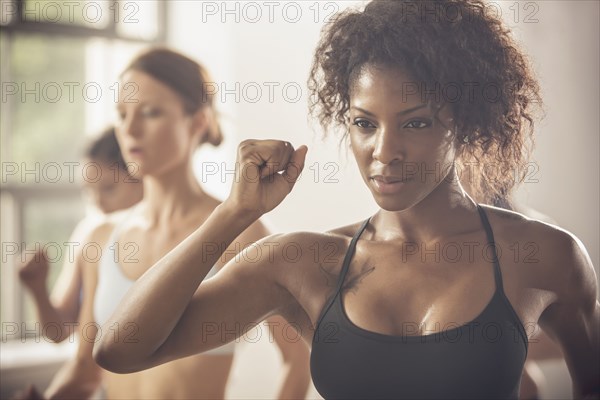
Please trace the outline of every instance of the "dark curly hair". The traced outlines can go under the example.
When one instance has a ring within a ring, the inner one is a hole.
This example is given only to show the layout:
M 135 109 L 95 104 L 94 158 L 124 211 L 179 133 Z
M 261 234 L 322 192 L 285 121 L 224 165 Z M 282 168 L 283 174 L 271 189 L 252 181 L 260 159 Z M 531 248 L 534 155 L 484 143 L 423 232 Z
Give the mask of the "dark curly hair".
M 315 54 L 308 84 L 311 94 L 311 114 L 317 117 L 325 131 L 332 127 L 347 126 L 351 87 L 357 74 L 366 64 L 378 64 L 400 68 L 423 87 L 427 88 L 427 103 L 437 103 L 438 111 L 441 103 L 450 104 L 457 128 L 459 173 L 471 194 L 480 202 L 508 206 L 509 194 L 515 185 L 523 181 L 532 147 L 535 110 L 541 110 L 540 88 L 527 60 L 497 14 L 490 12 L 489 6 L 481 0 L 373 0 L 362 11 L 350 10 L 340 13 L 325 27 Z M 469 93 L 457 92 L 456 87 Z
M 105 162 L 111 165 L 116 164 L 122 171 L 127 171 L 127 165 L 122 156 L 119 145 L 117 141 L 114 127 L 111 126 L 104 129 L 94 140 L 89 143 L 85 153 L 86 157 L 92 160 Z

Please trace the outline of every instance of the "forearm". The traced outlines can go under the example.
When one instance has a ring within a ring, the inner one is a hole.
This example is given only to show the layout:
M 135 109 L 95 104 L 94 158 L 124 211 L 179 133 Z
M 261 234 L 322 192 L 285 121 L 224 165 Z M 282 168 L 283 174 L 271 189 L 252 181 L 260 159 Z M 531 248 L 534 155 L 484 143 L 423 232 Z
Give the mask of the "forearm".
M 67 322 L 62 313 L 52 304 L 47 291 L 45 287 L 44 288 L 30 289 L 31 294 L 32 293 L 39 320 L 42 326 L 41 331 L 50 334 L 49 339 L 57 343 L 62 341 L 67 338 L 70 332 L 67 326 Z
M 50 296 L 50 301 L 65 322 L 73 323 L 77 322 L 82 299 L 82 280 L 80 268 L 76 262 L 71 263 L 64 263 L 61 274 L 57 280 Z
M 45 399 L 87 399 L 91 397 L 98 388 L 101 382 L 101 369 L 91 360 L 74 359 L 67 362 L 57 373 L 44 394 Z
M 101 329 L 106 332 L 115 326 L 125 330 L 129 326 L 134 326 L 136 331 L 136 344 L 126 343 L 113 339 L 113 335 L 103 335 L 95 346 L 95 358 L 101 365 L 119 363 L 125 363 L 129 366 L 143 365 L 167 339 L 177 324 L 198 287 L 213 266 L 236 237 L 256 220 L 259 216 L 245 215 L 224 204 L 217 207 L 202 226 L 161 259 L 140 278 L 135 283 L 119 306 L 118 310 L 105 324 Z

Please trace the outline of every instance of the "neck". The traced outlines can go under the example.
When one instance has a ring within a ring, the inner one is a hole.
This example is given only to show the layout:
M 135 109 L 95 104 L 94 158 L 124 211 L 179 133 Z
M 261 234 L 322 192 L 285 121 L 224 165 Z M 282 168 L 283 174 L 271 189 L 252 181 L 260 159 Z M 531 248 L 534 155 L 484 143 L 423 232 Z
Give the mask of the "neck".
M 194 175 L 190 163 L 180 167 L 176 167 L 160 175 L 145 176 L 143 181 L 144 189 L 144 196 L 143 201 L 144 213 L 147 217 L 151 226 L 167 224 L 171 224 L 175 221 L 185 220 L 191 210 L 197 208 L 198 204 L 206 200 L 208 196 L 202 189 Z
M 452 235 L 478 228 L 480 224 L 479 218 L 476 212 L 476 204 L 464 190 L 457 178 L 456 173 L 453 169 L 446 178 L 426 197 L 408 209 L 400 211 L 389 211 L 381 209 L 370 219 L 375 229 L 375 237 L 381 240 L 391 241 L 396 240 L 415 242 L 430 242 L 443 237 L 448 237 Z

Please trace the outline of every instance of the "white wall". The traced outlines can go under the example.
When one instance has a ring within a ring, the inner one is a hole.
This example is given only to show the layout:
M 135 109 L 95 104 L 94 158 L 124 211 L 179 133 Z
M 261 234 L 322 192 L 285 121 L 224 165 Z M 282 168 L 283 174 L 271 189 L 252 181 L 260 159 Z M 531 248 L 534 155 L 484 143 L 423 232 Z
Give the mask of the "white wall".
M 599 244 L 599 169 L 600 127 L 599 110 L 600 104 L 599 67 L 599 14 L 600 2 L 578 0 L 574 1 L 550 1 L 536 2 L 538 8 L 534 17 L 539 22 L 523 23 L 524 17 L 535 10 L 521 8 L 520 23 L 515 23 L 515 12 L 506 8 L 511 2 L 501 3 L 505 11 L 504 15 L 528 53 L 540 78 L 547 116 L 537 129 L 537 147 L 534 157 L 539 167 L 539 182 L 522 185 L 519 195 L 525 202 L 555 219 L 559 225 L 575 233 L 585 243 L 597 272 L 600 263 Z
M 269 9 L 265 2 L 256 2 L 263 15 L 260 21 L 252 24 L 257 9 L 240 2 L 206 2 L 172 1 L 170 9 L 170 44 L 204 63 L 213 74 L 216 82 L 225 84 L 228 89 L 254 83 L 263 88 L 263 98 L 256 103 L 250 102 L 256 92 L 249 91 L 236 102 L 231 94 L 219 105 L 226 115 L 227 141 L 218 151 L 206 149 L 198 155 L 198 170 L 202 161 L 234 163 L 236 143 L 246 138 L 275 138 L 289 140 L 295 145 L 308 144 L 309 150 L 306 171 L 291 195 L 266 218 L 277 231 L 313 230 L 320 231 L 363 219 L 375 211 L 376 207 L 358 174 L 351 156 L 346 159 L 337 147 L 337 138 L 322 143 L 307 122 L 306 80 L 313 52 L 324 17 L 332 8 L 325 9 L 326 2 L 295 2 L 301 6 L 302 15 L 296 23 L 285 21 L 295 18 L 292 2 L 275 2 L 273 21 L 269 21 Z M 538 126 L 535 159 L 539 166 L 538 183 L 525 185 L 518 193 L 518 199 L 554 218 L 562 226 L 576 234 L 586 246 L 597 269 L 599 264 L 599 121 L 598 50 L 599 2 L 578 0 L 528 2 L 538 7 L 535 15 L 530 15 L 535 9 L 513 1 L 501 3 L 503 15 L 525 47 L 539 73 L 547 109 L 547 118 Z M 269 362 L 277 360 L 276 352 L 267 353 L 266 358 L 257 350 L 263 371 L 252 369 L 253 388 L 232 385 L 230 396 L 258 397 L 272 393 L 262 385 L 273 385 L 272 379 L 260 378 L 262 373 L 275 373 Z M 296 103 L 286 101 L 280 89 L 290 81 L 302 87 L 303 97 Z M 231 180 L 225 185 L 216 178 L 206 183 L 215 194 L 226 196 Z M 234 377 L 246 376 L 243 371 L 254 363 L 249 355 L 246 360 L 237 362 Z M 274 102 L 269 102 L 267 82 L 279 83 Z M 355 2 L 339 2 L 335 5 L 340 9 Z M 325 176 L 330 173 L 337 183 L 326 182 Z M 524 23 L 526 16 L 537 19 L 536 23 Z M 521 8 L 517 19 L 515 13 L 514 4 Z M 315 11 L 318 7 L 320 14 L 315 23 Z M 324 168 L 327 162 L 333 162 L 329 169 Z M 226 15 L 224 7 L 233 12 Z
M 312 55 L 323 20 L 329 12 L 354 3 L 345 1 L 325 9 L 325 4 L 319 4 L 320 22 L 316 23 L 314 2 L 273 2 L 280 5 L 273 9 L 273 22 L 269 22 L 269 9 L 259 1 L 263 14 L 261 23 L 248 22 L 255 15 L 250 8 L 244 11 L 245 2 L 227 2 L 227 10 L 233 10 L 236 4 L 239 8 L 240 23 L 235 23 L 235 14 L 223 14 L 222 2 L 200 2 L 172 1 L 170 20 L 172 28 L 169 40 L 171 45 L 197 58 L 209 68 L 217 82 L 232 91 L 239 84 L 240 101 L 228 93 L 218 106 L 227 113 L 227 141 L 218 154 L 232 167 L 237 143 L 246 138 L 284 138 L 295 145 L 305 144 L 309 146 L 307 168 L 293 192 L 284 203 L 267 217 L 279 231 L 304 230 L 323 230 L 364 218 L 374 211 L 374 204 L 354 170 L 354 160 L 346 162 L 338 158 L 337 139 L 322 143 L 309 126 L 307 119 L 307 95 L 306 82 Z M 210 187 L 219 194 L 227 195 L 231 181 L 224 185 L 216 179 Z M 290 6 L 284 11 L 285 4 L 300 4 L 302 14 L 297 23 L 285 21 L 295 19 L 295 8 Z M 198 156 L 202 161 L 218 159 L 208 147 Z M 358 209 L 342 202 L 350 196 L 365 206 Z M 262 98 L 253 104 L 257 92 L 253 87 L 262 88 Z M 296 87 L 301 89 L 303 96 L 294 102 Z M 209 14 L 213 5 L 219 6 L 218 15 Z M 269 99 L 269 85 L 275 85 L 273 99 Z M 312 218 L 306 218 L 300 210 L 311 210 Z M 324 166 L 328 162 L 336 162 L 335 166 Z M 286 94 L 281 90 L 288 85 Z M 339 183 L 330 183 L 335 178 Z

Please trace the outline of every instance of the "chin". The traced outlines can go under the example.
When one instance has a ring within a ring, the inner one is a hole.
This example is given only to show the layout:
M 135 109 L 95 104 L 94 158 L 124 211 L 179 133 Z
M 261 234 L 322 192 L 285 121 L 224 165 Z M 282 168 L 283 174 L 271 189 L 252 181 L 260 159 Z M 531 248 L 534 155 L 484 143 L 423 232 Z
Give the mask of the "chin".
M 401 212 L 409 209 L 422 202 L 432 192 L 424 193 L 416 193 L 413 191 L 412 193 L 406 192 L 402 193 L 385 195 L 376 192 L 372 192 L 373 198 L 381 209 L 392 212 Z
M 373 197 L 380 208 L 386 211 L 393 212 L 401 212 L 406 210 L 412 207 L 417 202 L 412 202 L 399 196 L 382 196 L 377 194 Z
M 142 180 L 144 177 L 144 176 L 148 175 L 148 171 L 138 165 L 139 166 L 135 167 L 135 170 L 131 170 L 130 173 L 131 178 L 138 180 Z

